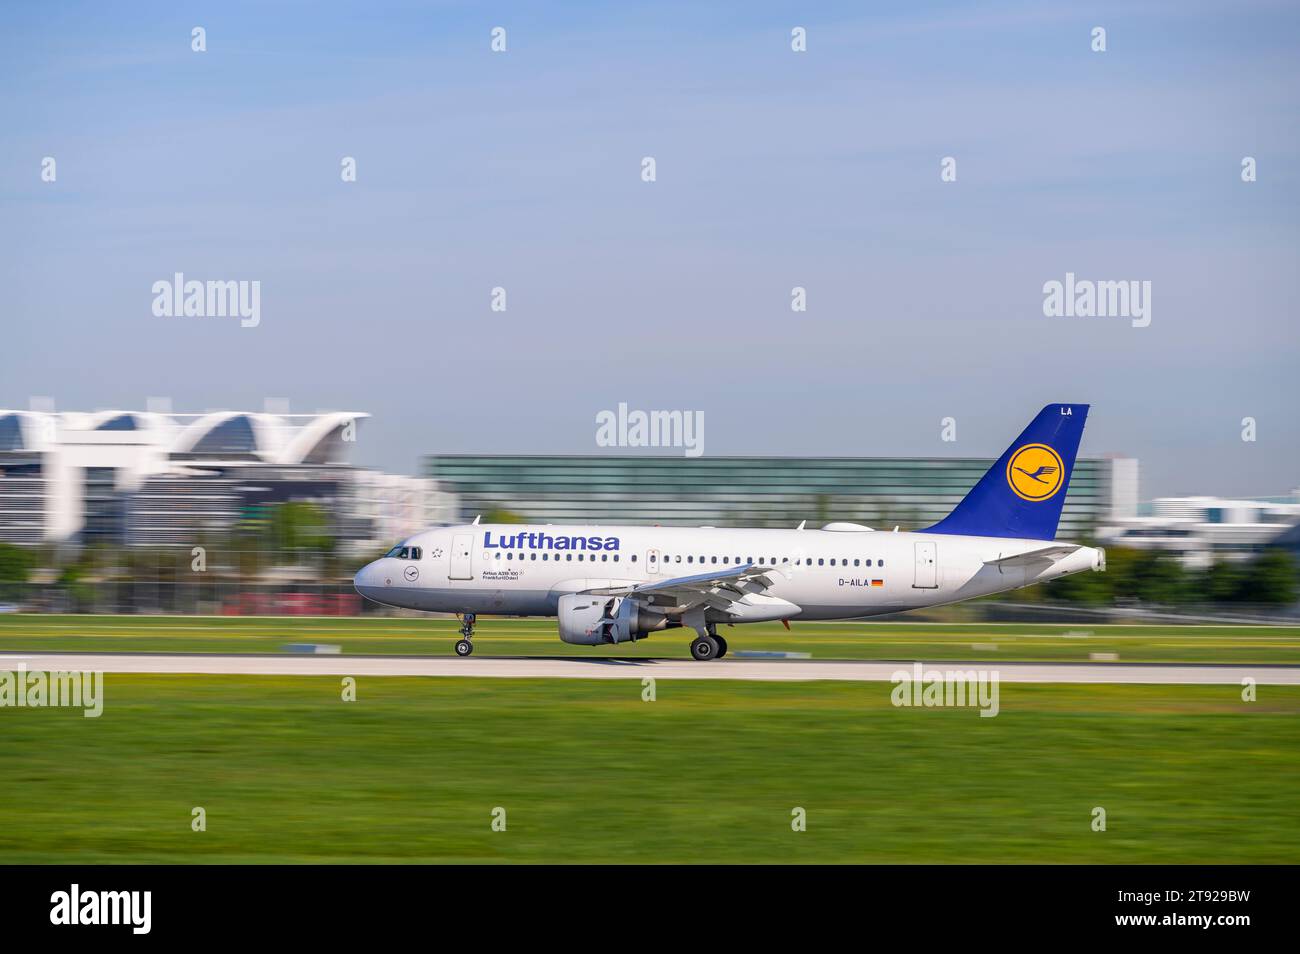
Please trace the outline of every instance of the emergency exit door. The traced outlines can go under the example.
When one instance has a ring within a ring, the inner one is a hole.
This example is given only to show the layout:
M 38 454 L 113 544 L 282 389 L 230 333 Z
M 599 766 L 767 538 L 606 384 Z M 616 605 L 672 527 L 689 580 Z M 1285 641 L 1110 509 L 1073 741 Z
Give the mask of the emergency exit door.
M 935 542 L 916 542 L 915 547 L 915 565 L 914 588 L 937 588 L 937 546 Z

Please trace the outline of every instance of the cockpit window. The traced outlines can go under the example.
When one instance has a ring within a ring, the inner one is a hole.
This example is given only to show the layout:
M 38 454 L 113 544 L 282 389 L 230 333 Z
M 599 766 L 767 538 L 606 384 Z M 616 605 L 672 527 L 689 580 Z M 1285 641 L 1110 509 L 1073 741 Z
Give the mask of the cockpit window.
M 403 545 L 397 545 L 384 555 L 389 558 L 409 559 L 411 548 Z

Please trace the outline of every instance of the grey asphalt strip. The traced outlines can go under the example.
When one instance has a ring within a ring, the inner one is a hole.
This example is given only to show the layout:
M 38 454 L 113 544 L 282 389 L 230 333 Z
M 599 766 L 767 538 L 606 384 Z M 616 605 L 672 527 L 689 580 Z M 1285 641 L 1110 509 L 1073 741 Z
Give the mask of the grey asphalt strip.
M 707 662 L 671 659 L 478 658 L 321 655 L 265 655 L 82 653 L 0 653 L 0 669 L 100 671 L 106 673 L 147 673 L 336 676 L 412 676 L 498 678 L 675 679 L 765 681 L 839 681 L 890 682 L 899 671 L 913 673 L 911 662 L 778 660 L 748 661 L 726 659 Z M 1036 683 L 1238 685 L 1248 676 L 1261 685 L 1300 685 L 1300 667 L 1268 665 L 1084 664 L 956 662 L 922 662 L 923 670 L 997 672 L 1004 683 Z

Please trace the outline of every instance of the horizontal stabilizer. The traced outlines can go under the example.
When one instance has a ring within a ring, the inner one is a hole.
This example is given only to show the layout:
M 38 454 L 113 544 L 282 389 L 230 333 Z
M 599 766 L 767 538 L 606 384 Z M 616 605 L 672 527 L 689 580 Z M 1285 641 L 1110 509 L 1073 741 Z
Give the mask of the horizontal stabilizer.
M 1002 567 L 1023 566 L 1038 562 L 1053 562 L 1060 557 L 1065 556 L 1078 550 L 1080 546 L 1063 544 L 1045 547 L 1034 550 L 985 561 L 985 565 Z

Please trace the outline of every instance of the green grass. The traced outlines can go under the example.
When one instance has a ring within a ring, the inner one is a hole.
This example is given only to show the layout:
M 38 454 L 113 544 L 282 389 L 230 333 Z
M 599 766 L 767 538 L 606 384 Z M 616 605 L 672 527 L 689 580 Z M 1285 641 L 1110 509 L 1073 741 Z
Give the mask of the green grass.
M 0 862 L 1085 862 L 1300 862 L 1300 689 L 1263 687 L 1258 702 L 1243 703 L 1234 687 L 1002 685 L 1000 716 L 981 719 L 973 709 L 898 709 L 889 704 L 889 684 L 658 682 L 656 702 L 642 702 L 640 682 L 362 678 L 356 702 L 341 702 L 339 679 L 109 675 L 103 717 L 89 720 L 73 709 L 0 709 Z M 491 832 L 489 815 L 497 805 L 507 809 L 507 832 Z M 207 809 L 207 832 L 190 831 L 192 807 Z M 807 809 L 808 831 L 791 832 L 791 809 Z M 1089 829 L 1095 805 L 1109 813 L 1106 833 Z
M 816 658 L 1087 661 L 1092 653 L 1113 654 L 1122 662 L 1195 662 L 1300 664 L 1300 626 L 968 624 L 896 623 L 796 623 L 789 633 L 776 623 L 722 628 L 733 649 L 809 651 Z M 13 615 L 0 617 L 0 651 L 281 652 L 290 642 L 323 642 L 339 645 L 345 654 L 450 654 L 459 625 L 452 619 L 55 616 Z M 688 635 L 680 630 L 654 635 L 629 647 L 578 647 L 559 641 L 554 620 L 481 619 L 477 630 L 476 655 L 688 656 Z

